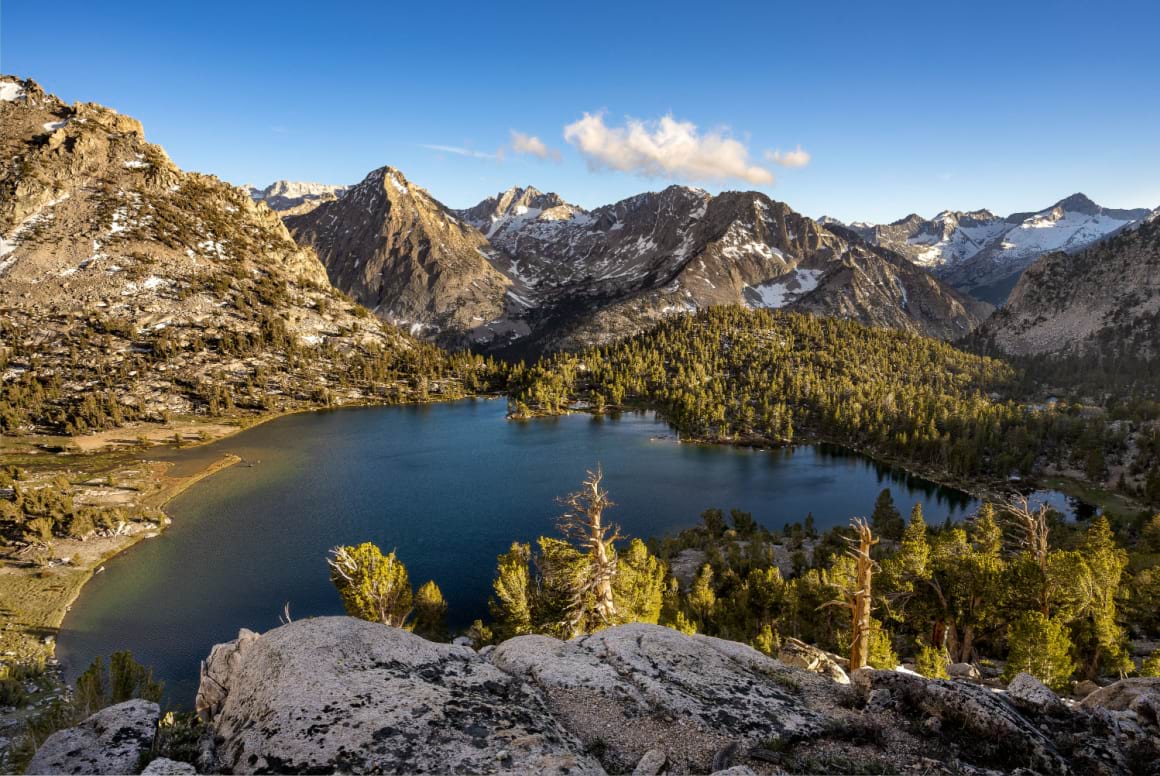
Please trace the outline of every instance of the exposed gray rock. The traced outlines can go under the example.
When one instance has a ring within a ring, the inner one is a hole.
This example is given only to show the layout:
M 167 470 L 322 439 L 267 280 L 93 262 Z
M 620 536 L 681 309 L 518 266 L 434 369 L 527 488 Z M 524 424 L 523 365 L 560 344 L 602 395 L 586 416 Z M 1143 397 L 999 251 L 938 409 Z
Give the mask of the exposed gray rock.
M 1029 677 L 1017 677 L 1008 693 L 963 680 L 935 681 L 900 672 L 865 669 L 852 673 L 853 688 L 771 659 L 745 645 L 644 624 L 619 626 L 566 642 L 543 636 L 522 636 L 500 644 L 485 656 L 466 647 L 428 642 L 400 630 L 346 618 L 306 620 L 215 648 L 206 664 L 201 704 L 218 737 L 213 772 L 503 772 L 728 773 L 877 772 L 956 774 L 1008 772 L 1111 775 L 1140 771 L 1140 765 L 1160 760 L 1160 735 L 1142 715 L 1153 685 L 1136 681 L 1106 694 L 1106 706 L 1068 707 Z
M 982 742 L 990 742 L 1031 763 L 1036 769 L 1051 773 L 1067 771 L 1066 763 L 1047 736 L 1024 718 L 1009 703 L 990 689 L 967 682 L 948 680 L 930 680 L 892 671 L 861 669 L 853 674 L 853 683 L 867 694 L 879 689 L 889 690 L 896 700 L 928 716 L 935 717 L 944 723 L 952 722 Z
M 399 629 L 344 617 L 324 617 L 293 622 L 253 639 L 244 636 L 233 648 L 214 648 L 204 674 L 214 679 L 201 698 L 222 697 L 204 705 L 219 738 L 218 754 L 225 769 L 232 773 L 341 771 L 346 773 L 527 771 L 540 773 L 601 772 L 599 764 L 582 752 L 577 741 L 550 716 L 539 693 L 483 660 L 471 648 L 430 642 Z
M 1081 706 L 1087 708 L 1102 708 L 1114 711 L 1130 711 L 1135 713 L 1141 722 L 1160 727 L 1160 678 L 1137 677 L 1119 680 L 1113 684 L 1095 691 L 1083 699 Z
M 152 748 L 160 716 L 160 709 L 157 703 L 135 699 L 106 708 L 94 714 L 77 726 L 59 731 L 51 735 L 38 750 L 25 771 L 32 774 L 119 774 L 136 773 L 141 759 Z
M 1037 679 L 1029 674 L 1020 671 L 1006 687 L 1009 698 L 1019 706 L 1049 713 L 1060 713 L 1066 711 L 1066 706 L 1060 698 L 1050 689 Z
M 173 760 L 168 758 L 160 757 L 151 761 L 145 769 L 141 772 L 142 776 L 177 776 L 185 774 L 195 774 L 198 772 L 192 764 Z
M 490 657 L 495 665 L 544 689 L 590 689 L 643 715 L 658 713 L 691 720 L 704 727 L 755 740 L 804 735 L 821 729 L 822 717 L 805 706 L 795 685 L 801 678 L 776 661 L 743 644 L 698 635 L 689 637 L 669 628 L 644 624 L 629 624 L 565 642 L 542 636 L 524 636 L 502 643 Z
M 603 748 L 602 763 L 611 770 L 630 770 L 648 749 L 665 749 L 672 772 L 708 771 L 716 754 L 732 745 L 796 739 L 813 735 L 824 729 L 824 716 L 813 709 L 811 699 L 832 697 L 834 685 L 825 679 L 791 669 L 743 644 L 698 635 L 690 636 L 656 625 L 630 624 L 564 642 L 544 636 L 522 636 L 500 644 L 489 657 L 496 666 L 541 688 L 548 697 L 550 710 L 584 741 Z
M 226 697 L 226 684 L 237 671 L 245 654 L 260 635 L 247 629 L 241 629 L 236 640 L 220 644 L 214 645 L 208 658 L 200 665 L 200 680 L 195 702 L 195 710 L 203 721 L 208 721 L 219 712 Z
M 846 685 L 850 684 L 849 676 L 834 657 L 824 651 L 788 636 L 783 641 L 779 650 L 778 659 L 784 664 L 801 668 L 829 678 L 835 682 Z
M 952 663 L 947 665 L 947 673 L 954 678 L 963 678 L 977 680 L 981 677 L 977 668 L 973 665 L 969 663 Z
M 679 583 L 682 590 L 686 590 L 690 588 L 696 576 L 706 561 L 705 551 L 694 548 L 687 548 L 680 551 L 670 562 L 670 570 L 673 576 Z
M 633 776 L 654 776 L 661 773 L 665 767 L 667 762 L 667 756 L 663 750 L 659 749 L 652 749 L 647 751 L 637 764 L 633 771 Z
M 1073 693 L 1074 696 L 1081 699 L 1100 689 L 1100 685 L 1093 681 L 1089 680 L 1084 680 L 1076 683 Z

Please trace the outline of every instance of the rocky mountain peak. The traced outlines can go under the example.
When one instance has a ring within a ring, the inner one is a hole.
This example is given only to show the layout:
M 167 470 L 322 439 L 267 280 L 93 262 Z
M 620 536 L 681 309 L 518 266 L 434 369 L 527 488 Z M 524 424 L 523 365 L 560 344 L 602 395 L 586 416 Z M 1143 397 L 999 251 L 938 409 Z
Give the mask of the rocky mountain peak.
M 1054 250 L 1078 251 L 1139 222 L 1149 213 L 1146 209 L 1123 210 L 1104 208 L 1078 192 L 1040 211 L 1014 213 L 1002 219 L 987 209 L 968 211 L 943 211 L 928 221 L 914 214 L 884 226 L 855 227 L 855 231 L 872 244 L 889 249 L 930 270 L 956 288 L 989 302 L 1001 305 L 1025 268 L 1041 255 Z
M 1088 215 L 1096 215 L 1104 209 L 1088 197 L 1082 193 L 1076 193 L 1058 201 L 1052 208 L 1057 208 L 1067 212 L 1082 213 Z
M 8 423 L 80 433 L 108 420 L 77 414 L 70 408 L 94 397 L 127 418 L 154 419 L 165 413 L 199 414 L 215 403 L 244 405 L 245 382 L 263 373 L 271 408 L 312 406 L 312 397 L 334 385 L 333 376 L 369 354 L 409 348 L 417 344 L 371 318 L 335 292 L 315 254 L 294 243 L 278 215 L 218 178 L 179 170 L 159 146 L 146 143 L 140 122 L 94 103 L 68 104 L 44 92 L 35 82 L 0 78 L 0 154 L 11 162 L 0 169 L 0 302 L 10 339 L 6 343 L 13 368 L 6 380 L 35 382 L 50 374 L 59 387 L 58 398 Z M 352 382 L 351 394 L 332 396 L 338 404 L 356 397 Z
M 331 282 L 379 315 L 383 319 L 450 346 L 460 346 L 468 342 L 469 332 L 503 316 L 509 280 L 490 264 L 491 247 L 480 232 L 430 196 L 426 190 L 412 183 L 396 167 L 384 166 L 374 170 L 335 201 L 324 203 L 307 213 L 285 219 L 296 240 L 315 249 L 325 265 Z
M 1160 256 L 1160 221 L 1143 219 L 1139 223 L 1078 252 L 1047 252 L 1026 269 L 1010 294 L 1007 304 L 976 333 L 978 340 L 1010 354 L 1030 354 L 1069 352 L 1075 354 L 1098 352 L 1109 357 L 1118 352 L 1133 357 L 1160 358 Z
M 279 180 L 262 189 L 247 184 L 240 187 L 256 201 L 265 202 L 271 209 L 283 216 L 305 213 L 324 202 L 336 199 L 347 190 L 347 186 L 284 180 Z

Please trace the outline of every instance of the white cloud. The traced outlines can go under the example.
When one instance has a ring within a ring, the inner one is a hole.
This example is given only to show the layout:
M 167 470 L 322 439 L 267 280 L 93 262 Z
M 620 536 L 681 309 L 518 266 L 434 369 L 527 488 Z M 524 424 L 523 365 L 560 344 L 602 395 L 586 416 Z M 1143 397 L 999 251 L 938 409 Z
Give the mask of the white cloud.
M 737 179 L 756 184 L 771 184 L 775 178 L 766 168 L 750 164 L 748 150 L 744 144 L 721 132 L 711 131 L 701 135 L 693 123 L 675 120 L 670 114 L 650 123 L 628 118 L 625 127 L 609 127 L 604 122 L 602 112 L 594 115 L 585 113 L 583 118 L 564 127 L 564 138 L 584 155 L 591 169 L 606 168 L 637 173 L 648 176 L 667 176 L 704 181 Z
M 513 129 L 509 132 L 511 136 L 511 149 L 518 154 L 526 154 L 542 159 L 552 159 L 559 160 L 560 156 L 559 150 L 550 148 L 536 136 L 528 135 Z
M 764 155 L 767 160 L 788 168 L 801 168 L 807 166 L 811 160 L 811 155 L 799 145 L 793 150 L 783 153 L 780 149 L 773 151 L 766 151 Z
M 487 159 L 497 159 L 497 154 L 483 152 L 461 147 L 433 144 L 420 144 L 420 147 L 435 151 L 476 158 Z

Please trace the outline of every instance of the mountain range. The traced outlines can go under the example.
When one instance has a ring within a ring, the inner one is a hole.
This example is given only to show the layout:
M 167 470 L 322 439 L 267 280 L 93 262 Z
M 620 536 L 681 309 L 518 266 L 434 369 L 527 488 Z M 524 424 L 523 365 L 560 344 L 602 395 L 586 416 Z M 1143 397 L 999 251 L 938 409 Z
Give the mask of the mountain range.
M 1078 252 L 1059 251 L 1043 255 L 1022 274 L 1005 307 L 982 325 L 971 337 L 998 351 L 1017 355 L 1046 354 L 1092 355 L 1152 359 L 1160 356 L 1160 208 L 1134 226 Z
M 395 327 L 440 344 L 516 357 L 609 342 L 641 331 L 666 316 L 720 304 L 799 310 L 958 341 L 971 332 L 996 350 L 1024 354 L 1091 348 L 1114 340 L 1154 355 L 1158 253 L 1155 212 L 1104 209 L 1079 194 L 1037 213 L 997 218 L 987 211 L 941 214 L 929 222 L 914 216 L 884 227 L 813 220 L 757 191 L 710 193 L 677 185 L 589 210 L 529 186 L 509 189 L 468 208 L 452 210 L 391 166 L 374 170 L 354 187 L 291 183 L 242 189 L 176 167 L 133 119 L 92 103 L 66 104 L 27 79 L 0 78 L 0 147 L 12 163 L 0 173 L 0 283 L 7 395 L 57 413 L 110 389 L 142 415 L 191 410 L 218 392 L 245 403 L 261 381 L 267 394 L 305 402 L 357 363 L 359 374 L 377 373 L 385 355 L 405 353 L 419 344 Z M 1005 309 L 988 320 L 992 307 L 954 287 L 955 279 L 993 277 L 1017 284 Z
M 1002 305 L 1024 271 L 1041 255 L 1055 251 L 1074 252 L 1085 248 L 1111 235 L 1138 224 L 1151 213 L 1149 209 L 1113 209 L 1101 207 L 1085 195 L 1077 193 L 1037 212 L 1022 212 L 1000 217 L 987 210 L 969 211 L 944 211 L 929 220 L 915 214 L 885 225 L 854 223 L 848 227 L 871 243 L 901 254 L 961 291 L 996 305 Z M 840 223 L 830 219 L 823 219 L 828 223 Z
M 262 189 L 250 184 L 244 184 L 240 187 L 254 200 L 265 202 L 271 209 L 283 216 L 304 213 L 323 203 L 337 199 L 348 187 L 344 186 L 279 180 Z
M 893 326 L 951 340 L 965 335 L 986 317 L 991 307 L 958 292 L 894 252 L 872 245 L 851 230 L 820 224 L 757 191 L 713 194 L 680 185 L 639 195 L 589 211 L 531 187 L 509 189 L 464 210 L 449 209 L 394 168 L 384 166 L 336 199 L 284 220 L 297 241 L 316 250 L 336 286 L 389 321 L 450 346 L 467 346 L 494 352 L 531 353 L 603 343 L 637 332 L 664 316 L 718 304 L 791 309 L 852 318 L 868 324 Z

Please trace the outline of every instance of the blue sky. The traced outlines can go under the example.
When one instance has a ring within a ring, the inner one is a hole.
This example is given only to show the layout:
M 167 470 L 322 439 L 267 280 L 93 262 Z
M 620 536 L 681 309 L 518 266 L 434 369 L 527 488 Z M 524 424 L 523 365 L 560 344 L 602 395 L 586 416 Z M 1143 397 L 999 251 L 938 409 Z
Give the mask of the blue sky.
M 463 207 L 510 185 L 532 184 L 589 207 L 676 182 L 721 189 L 757 188 L 809 215 L 883 221 L 918 212 L 988 207 L 1001 213 L 1039 208 L 1078 190 L 1114 207 L 1160 206 L 1160 3 L 991 3 L 570 3 L 513 4 L 413 2 L 340 3 L 152 2 L 22 2 L 4 0 L 0 9 L 0 71 L 31 77 L 64 99 L 98 101 L 143 120 L 148 139 L 161 144 L 179 165 L 237 182 L 267 183 L 275 178 L 350 183 L 389 163 L 451 206 Z M 811 157 L 807 166 L 785 167 L 764 156 L 799 148 Z M 514 151 L 512 130 L 540 140 L 542 157 Z M 477 155 L 432 150 L 424 145 L 468 149 Z M 675 121 L 662 137 L 660 122 L 668 115 Z

